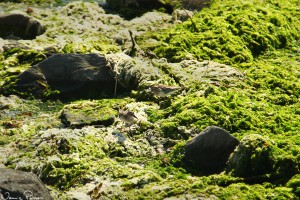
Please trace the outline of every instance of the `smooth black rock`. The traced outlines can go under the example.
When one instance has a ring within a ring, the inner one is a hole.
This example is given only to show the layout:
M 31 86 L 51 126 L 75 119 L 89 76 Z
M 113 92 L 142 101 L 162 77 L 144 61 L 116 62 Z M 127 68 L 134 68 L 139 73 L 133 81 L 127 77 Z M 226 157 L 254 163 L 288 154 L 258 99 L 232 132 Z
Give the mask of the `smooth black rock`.
M 29 17 L 21 14 L 10 14 L 6 15 L 0 16 L 0 37 L 4 38 L 5 39 L 34 39 L 39 35 L 43 34 L 45 30 L 44 26 L 42 26 L 40 22 Z
M 48 190 L 37 177 L 35 174 L 21 171 L 12 169 L 6 169 L 0 168 L 0 199 L 21 199 L 25 200 L 36 199 L 50 200 L 54 199 L 50 196 L 50 194 Z
M 113 76 L 110 72 L 111 69 L 107 66 L 106 60 L 104 56 L 97 54 L 56 54 L 30 68 L 18 76 L 15 86 L 16 90 L 21 91 L 29 92 L 35 96 L 41 96 L 45 94 L 45 92 L 51 91 L 53 92 L 58 91 L 58 96 L 62 98 L 90 97 L 90 96 L 107 92 L 113 93 L 115 81 Z
M 218 173 L 225 169 L 227 161 L 230 155 L 239 144 L 238 140 L 223 129 L 216 126 L 210 126 L 203 131 L 187 143 L 185 149 L 184 161 L 188 167 L 199 171 L 205 174 L 211 174 Z

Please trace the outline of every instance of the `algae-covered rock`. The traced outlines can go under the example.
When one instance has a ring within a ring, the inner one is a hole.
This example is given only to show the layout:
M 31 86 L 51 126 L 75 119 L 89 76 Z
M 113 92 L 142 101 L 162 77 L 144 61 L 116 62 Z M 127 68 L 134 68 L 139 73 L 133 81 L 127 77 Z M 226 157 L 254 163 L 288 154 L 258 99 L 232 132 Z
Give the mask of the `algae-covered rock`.
M 185 154 L 183 159 L 187 166 L 191 168 L 195 169 L 208 174 L 217 173 L 223 170 L 230 155 L 234 150 L 239 143 L 239 141 L 223 129 L 219 127 L 215 126 L 210 126 L 203 131 L 187 143 L 185 149 Z
M 159 78 L 162 74 L 161 72 L 150 63 L 146 61 L 139 59 L 138 58 L 134 59 L 127 55 L 123 53 L 118 53 L 120 54 L 108 54 L 105 56 L 107 60 L 107 64 L 110 68 L 110 74 L 117 79 L 117 83 L 121 86 L 125 88 L 131 89 L 135 89 L 142 83 L 140 82 L 144 82 Z
M 155 157 L 157 154 L 144 137 L 137 139 L 131 138 L 127 135 L 112 128 L 97 128 L 89 126 L 78 129 L 69 129 L 55 128 L 39 131 L 36 137 L 29 139 L 32 143 L 30 147 L 33 151 L 29 153 L 23 152 L 21 148 L 20 151 L 10 155 L 4 164 L 11 167 L 20 165 L 20 160 L 29 160 L 26 162 L 28 171 L 32 171 L 39 176 L 44 183 L 63 189 L 70 188 L 75 182 L 79 183 L 84 179 L 90 182 L 94 179 L 112 181 L 120 180 L 120 183 L 124 183 L 124 188 L 131 183 L 127 182 L 121 178 L 127 177 L 132 180 L 132 184 L 135 184 L 136 179 L 135 177 L 141 177 L 141 181 L 136 184 L 144 184 L 142 180 L 146 179 L 152 181 L 159 179 L 157 175 L 148 170 L 130 163 L 131 159 L 145 158 L 145 156 Z M 102 174 L 97 178 L 94 174 Z M 150 174 L 149 178 L 143 173 Z M 126 164 L 122 164 L 123 157 Z M 25 166 L 21 169 L 25 171 Z
M 178 63 L 170 63 L 163 59 L 158 60 L 152 60 L 153 65 L 157 67 L 170 76 L 177 82 L 181 85 L 187 87 L 191 87 L 202 84 L 207 83 L 205 84 L 219 85 L 226 82 L 229 85 L 234 85 L 240 80 L 244 79 L 244 75 L 240 71 L 233 67 L 215 62 L 211 61 L 204 61 L 200 62 L 196 60 L 191 59 L 191 60 L 186 59 Z
M 238 177 L 249 177 L 263 175 L 268 174 L 274 171 L 273 166 L 275 162 L 274 152 L 276 148 L 274 142 L 267 137 L 255 134 L 251 134 L 246 136 L 241 140 L 239 145 L 229 158 L 227 165 L 226 172 Z
M 77 128 L 82 127 L 88 125 L 98 125 L 109 126 L 113 124 L 115 120 L 115 116 L 117 116 L 117 111 L 108 105 L 105 105 L 105 103 L 101 105 L 101 102 L 98 103 L 94 102 L 82 102 L 82 103 L 66 105 L 63 109 L 60 116 L 61 119 L 64 124 L 72 128 Z

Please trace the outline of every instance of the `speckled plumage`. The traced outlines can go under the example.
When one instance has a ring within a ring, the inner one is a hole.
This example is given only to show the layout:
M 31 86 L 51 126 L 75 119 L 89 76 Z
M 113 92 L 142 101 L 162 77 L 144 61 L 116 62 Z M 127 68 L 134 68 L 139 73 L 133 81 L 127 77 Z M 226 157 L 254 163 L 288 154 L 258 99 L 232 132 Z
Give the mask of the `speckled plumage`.
M 154 94 L 155 95 L 159 97 L 166 97 L 174 93 L 181 88 L 179 87 L 174 86 L 160 85 L 155 85 L 150 87 L 151 90 Z
M 119 111 L 119 117 L 121 120 L 122 121 L 126 123 L 130 123 L 134 122 L 137 118 L 133 112 L 129 111 L 125 111 L 121 109 Z

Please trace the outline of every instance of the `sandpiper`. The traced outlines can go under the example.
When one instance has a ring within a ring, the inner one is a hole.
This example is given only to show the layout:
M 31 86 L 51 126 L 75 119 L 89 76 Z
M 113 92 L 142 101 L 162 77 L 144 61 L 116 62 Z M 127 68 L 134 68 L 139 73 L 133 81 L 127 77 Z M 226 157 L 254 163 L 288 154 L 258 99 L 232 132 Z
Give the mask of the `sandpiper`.
M 126 123 L 126 124 L 130 124 L 136 120 L 137 118 L 133 112 L 129 111 L 125 111 L 121 109 L 119 109 L 119 117 L 121 120 L 122 121 Z
M 180 89 L 180 87 L 173 86 L 161 85 L 162 84 L 158 85 L 150 86 L 151 91 L 155 94 L 153 95 L 155 95 L 159 97 L 166 97 L 176 92 L 176 91 Z

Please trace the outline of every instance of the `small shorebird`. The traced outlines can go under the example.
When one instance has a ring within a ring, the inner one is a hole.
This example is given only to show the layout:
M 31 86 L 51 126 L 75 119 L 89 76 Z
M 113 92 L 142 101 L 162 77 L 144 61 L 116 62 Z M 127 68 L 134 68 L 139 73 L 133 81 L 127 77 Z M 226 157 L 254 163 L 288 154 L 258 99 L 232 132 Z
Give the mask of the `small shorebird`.
M 176 91 L 180 89 L 180 87 L 173 86 L 161 85 L 162 84 L 158 85 L 150 86 L 151 91 L 155 94 L 154 95 L 158 96 L 159 97 L 167 97 L 167 96 L 172 94 L 176 92 Z
M 119 117 L 121 120 L 122 121 L 126 123 L 126 124 L 130 124 L 136 120 L 138 119 L 133 112 L 129 111 L 125 111 L 121 109 L 119 109 Z

